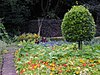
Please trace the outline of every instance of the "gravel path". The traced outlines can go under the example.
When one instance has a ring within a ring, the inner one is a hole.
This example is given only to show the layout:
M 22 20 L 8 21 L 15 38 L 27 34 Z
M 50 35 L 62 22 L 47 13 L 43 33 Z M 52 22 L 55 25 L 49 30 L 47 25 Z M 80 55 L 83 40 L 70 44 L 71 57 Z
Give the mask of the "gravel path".
M 2 75 L 17 75 L 15 68 L 13 58 L 14 60 L 14 55 L 13 55 L 16 49 L 15 47 L 9 47 L 8 49 L 7 47 L 8 53 L 4 54 L 3 55 L 3 62 L 2 71 Z

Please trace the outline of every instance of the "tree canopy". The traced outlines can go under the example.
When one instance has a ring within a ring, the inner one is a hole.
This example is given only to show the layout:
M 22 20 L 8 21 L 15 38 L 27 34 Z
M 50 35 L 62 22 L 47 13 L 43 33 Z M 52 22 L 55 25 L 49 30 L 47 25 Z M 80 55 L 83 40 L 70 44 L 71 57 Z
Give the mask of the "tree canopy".
M 84 5 L 88 7 L 89 7 L 89 9 L 92 13 L 96 21 L 97 21 L 97 16 L 94 15 L 99 15 L 99 12 L 98 12 L 100 8 L 99 9 L 100 5 L 100 1 L 98 0 L 0 0 L 0 18 L 3 18 L 3 24 L 5 25 L 6 29 L 12 28 L 12 29 L 9 30 L 12 30 L 14 28 L 18 31 L 19 31 L 23 30 L 21 28 L 25 29 L 25 26 L 29 24 L 27 23 L 31 20 L 40 18 L 46 16 L 47 19 L 62 19 L 65 13 L 66 12 L 74 5 L 78 4 L 78 5 L 82 4 L 80 5 Z M 12 27 L 13 25 L 13 28 Z

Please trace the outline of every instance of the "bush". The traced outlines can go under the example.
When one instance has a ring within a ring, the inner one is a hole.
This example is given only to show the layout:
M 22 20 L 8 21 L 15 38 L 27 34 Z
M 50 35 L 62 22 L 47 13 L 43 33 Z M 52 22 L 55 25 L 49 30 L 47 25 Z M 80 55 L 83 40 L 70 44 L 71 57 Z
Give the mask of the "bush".
M 80 5 L 81 6 L 73 6 L 71 10 L 65 14 L 61 27 L 63 36 L 64 36 L 67 41 L 74 42 L 78 42 L 79 44 L 79 49 L 83 48 L 82 47 L 82 41 L 86 41 L 84 40 L 89 41 L 94 37 L 95 31 L 95 23 L 93 18 L 91 14 L 88 9 L 87 10 L 84 6 Z
M 3 24 L 1 22 L 0 24 L 0 40 L 7 42 L 9 41 L 9 37 L 7 33 Z
M 28 33 L 26 34 L 24 33 L 18 37 L 18 41 L 26 40 L 26 41 L 30 40 L 31 41 L 35 39 L 39 39 L 40 37 L 40 36 L 36 34 Z

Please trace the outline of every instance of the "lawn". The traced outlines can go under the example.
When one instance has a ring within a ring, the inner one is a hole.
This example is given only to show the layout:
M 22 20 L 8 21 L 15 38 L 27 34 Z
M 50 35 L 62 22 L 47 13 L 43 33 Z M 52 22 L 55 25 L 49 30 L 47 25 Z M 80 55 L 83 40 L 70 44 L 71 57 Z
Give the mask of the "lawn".
M 59 45 L 52 45 L 54 46 L 46 45 L 44 46 L 40 44 L 34 44 L 34 42 L 24 42 L 26 41 L 20 43 L 20 45 L 23 46 L 22 48 L 18 49 L 15 53 L 15 61 L 17 73 L 20 75 L 85 75 L 83 74 L 92 75 L 99 75 L 100 73 L 100 46 L 99 44 L 89 45 L 83 45 L 83 50 L 78 50 L 77 45 L 76 43 L 71 44 L 70 42 L 70 44 L 66 43 L 62 43 L 62 44 L 58 46 Z

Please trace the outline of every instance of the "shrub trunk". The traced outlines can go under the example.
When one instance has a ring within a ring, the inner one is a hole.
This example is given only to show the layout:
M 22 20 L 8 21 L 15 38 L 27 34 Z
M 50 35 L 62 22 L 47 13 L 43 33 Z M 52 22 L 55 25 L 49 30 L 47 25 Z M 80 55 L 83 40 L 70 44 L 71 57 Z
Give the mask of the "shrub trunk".
M 82 41 L 78 41 L 78 49 L 81 50 L 82 50 Z

